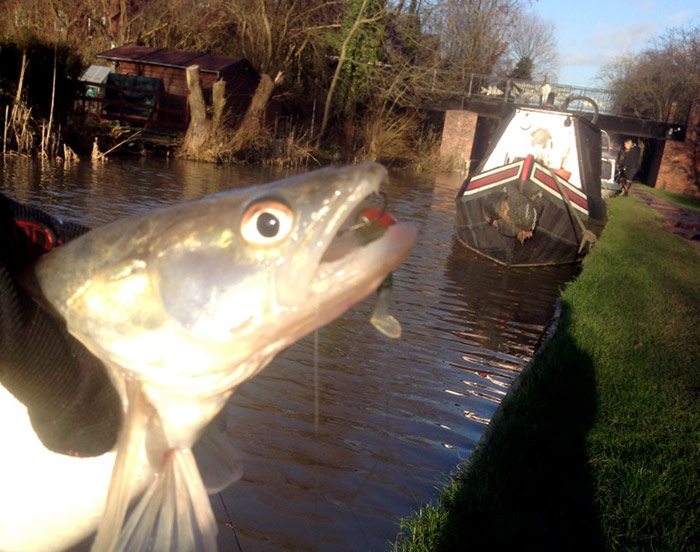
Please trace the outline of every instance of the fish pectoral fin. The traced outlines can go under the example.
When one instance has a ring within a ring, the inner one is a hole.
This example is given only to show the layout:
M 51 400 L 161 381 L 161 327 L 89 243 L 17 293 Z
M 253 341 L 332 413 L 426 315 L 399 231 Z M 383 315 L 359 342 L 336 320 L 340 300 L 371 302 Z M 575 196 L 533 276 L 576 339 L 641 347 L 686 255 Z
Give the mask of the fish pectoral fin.
M 112 550 L 120 534 L 135 482 L 142 446 L 144 442 L 146 422 L 150 413 L 150 409 L 139 382 L 129 380 L 125 382 L 128 401 L 128 406 L 123 426 L 118 439 L 115 459 L 107 495 L 105 509 L 99 524 L 96 536 L 90 552 L 108 552 Z
M 225 418 L 226 408 L 223 408 L 220 413 L 208 426 L 203 434 L 192 449 L 204 484 L 209 495 L 220 492 L 241 478 L 243 474 L 243 465 L 240 453 L 234 446 L 231 438 L 226 431 L 226 425 Z
M 142 497 L 131 513 L 118 541 L 115 552 L 125 552 L 153 550 L 160 551 L 176 550 L 180 552 L 215 552 L 217 548 L 216 540 L 217 528 L 212 508 L 191 449 L 172 449 L 167 452 L 164 459 L 162 471 L 155 477 Z
M 117 452 L 104 511 L 91 552 L 138 552 L 147 550 L 189 552 L 215 552 L 217 528 L 210 502 L 191 449 L 177 449 L 165 450 L 158 471 L 124 524 L 126 513 L 134 487 L 148 421 L 152 416 L 153 410 L 138 382 L 126 381 L 128 405 L 124 424 L 117 445 Z

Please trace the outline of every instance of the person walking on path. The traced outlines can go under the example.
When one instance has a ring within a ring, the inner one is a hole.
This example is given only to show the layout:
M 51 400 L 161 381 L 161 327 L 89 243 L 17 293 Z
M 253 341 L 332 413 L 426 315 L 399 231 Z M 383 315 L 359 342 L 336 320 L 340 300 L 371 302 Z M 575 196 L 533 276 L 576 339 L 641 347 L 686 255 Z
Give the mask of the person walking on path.
M 640 163 L 640 150 L 631 138 L 627 138 L 624 142 L 622 147 L 618 155 L 617 164 L 618 169 L 617 180 L 620 185 L 622 197 L 628 195 L 631 184 L 639 169 Z

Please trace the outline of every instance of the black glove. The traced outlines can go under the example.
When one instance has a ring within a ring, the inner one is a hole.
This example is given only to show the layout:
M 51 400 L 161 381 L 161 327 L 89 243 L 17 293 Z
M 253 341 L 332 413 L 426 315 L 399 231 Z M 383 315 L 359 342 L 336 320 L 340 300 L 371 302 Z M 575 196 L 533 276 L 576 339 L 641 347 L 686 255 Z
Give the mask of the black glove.
M 41 306 L 25 293 L 17 283 L 17 277 L 35 262 L 40 255 L 88 230 L 85 226 L 58 221 L 39 210 L 22 205 L 0 194 L 0 383 L 27 407 L 32 425 L 43 444 L 52 451 L 77 456 L 97 456 L 113 449 L 122 421 L 121 399 L 112 384 L 103 364 L 67 331 L 64 321 Z M 12 423 L 5 419 L 0 423 Z

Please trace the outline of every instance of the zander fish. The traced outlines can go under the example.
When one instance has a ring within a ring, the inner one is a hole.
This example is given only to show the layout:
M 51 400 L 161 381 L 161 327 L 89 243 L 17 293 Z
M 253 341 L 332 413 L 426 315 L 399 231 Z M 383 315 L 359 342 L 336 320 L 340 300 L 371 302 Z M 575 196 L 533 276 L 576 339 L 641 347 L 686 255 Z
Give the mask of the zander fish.
M 31 434 L 30 422 L 20 403 L 2 411 L 4 427 L 0 435 L 17 460 L 13 466 L 4 458 L 0 478 L 0 550 L 59 550 L 72 545 L 98 528 L 92 550 L 216 550 L 216 523 L 192 448 L 237 386 L 261 371 L 280 350 L 335 318 L 373 292 L 412 249 L 418 233 L 413 225 L 393 223 L 372 240 L 347 238 L 356 231 L 343 226 L 387 177 L 386 169 L 375 163 L 338 169 L 325 169 L 257 187 L 231 191 L 137 215 L 97 228 L 41 257 L 32 274 L 35 295 L 63 318 L 69 331 L 104 363 L 125 407 L 124 421 L 115 450 L 95 458 L 73 458 L 47 451 L 35 437 L 20 441 L 17 434 Z M 199 464 L 206 471 L 227 467 L 225 458 Z M 130 500 L 143 493 L 125 521 Z

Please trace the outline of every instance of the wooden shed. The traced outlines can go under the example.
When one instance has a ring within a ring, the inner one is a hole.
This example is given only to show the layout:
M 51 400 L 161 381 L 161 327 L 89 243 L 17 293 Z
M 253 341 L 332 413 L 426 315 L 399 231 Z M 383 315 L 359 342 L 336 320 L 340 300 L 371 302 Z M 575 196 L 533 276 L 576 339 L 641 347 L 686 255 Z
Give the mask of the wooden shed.
M 109 61 L 113 64 L 113 73 L 161 80 L 163 84 L 163 95 L 157 97 L 157 116 L 153 117 L 146 126 L 157 127 L 166 127 L 184 130 L 188 124 L 186 68 L 193 65 L 199 66 L 201 86 L 206 99 L 210 101 L 213 82 L 224 79 L 226 86 L 227 106 L 234 115 L 243 113 L 247 107 L 258 83 L 259 77 L 247 59 L 211 54 L 173 50 L 133 45 L 126 45 L 97 54 L 97 58 Z M 129 115 L 123 116 L 123 109 L 115 109 L 115 105 L 112 101 L 110 119 L 129 119 Z M 130 87 L 131 94 L 139 91 Z M 114 114 L 119 110 L 119 116 Z

